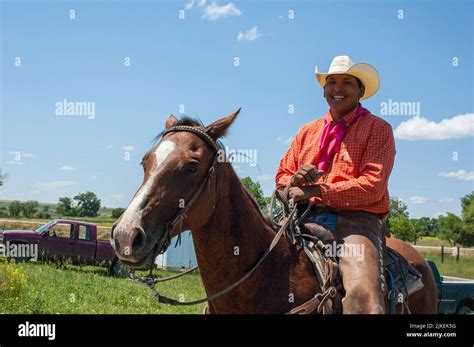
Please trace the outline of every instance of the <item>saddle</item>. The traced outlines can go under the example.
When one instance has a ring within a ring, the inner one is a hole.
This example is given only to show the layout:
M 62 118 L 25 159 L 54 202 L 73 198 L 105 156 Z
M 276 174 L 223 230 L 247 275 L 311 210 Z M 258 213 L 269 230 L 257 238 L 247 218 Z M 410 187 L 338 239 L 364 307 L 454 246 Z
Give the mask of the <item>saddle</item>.
M 338 268 L 338 258 L 326 255 L 326 245 L 331 244 L 337 240 L 332 231 L 305 216 L 309 211 L 309 205 L 299 218 L 295 217 L 285 233 L 286 238 L 290 244 L 299 244 L 304 250 L 313 265 L 316 275 L 321 286 L 321 294 L 323 298 L 316 310 L 321 313 L 342 313 L 342 298 L 345 294 Z M 409 296 L 422 288 L 421 275 L 404 257 L 390 247 L 385 247 L 385 276 L 388 285 L 387 302 L 387 312 L 394 315 L 397 302 L 402 304 L 402 309 L 407 308 L 406 300 Z M 272 210 L 275 197 L 281 204 L 281 209 L 275 218 L 271 214 L 269 219 L 271 223 L 278 226 L 283 216 L 288 216 L 292 207 L 288 197 L 288 191 L 286 187 L 283 191 L 275 190 L 270 205 Z
M 385 251 L 385 278 L 387 279 L 388 291 L 387 297 L 388 305 L 388 313 L 395 314 L 395 307 L 397 303 L 406 303 L 406 299 L 411 295 L 423 287 L 421 273 L 412 266 L 405 258 L 392 248 L 386 246 Z M 310 234 L 312 239 L 318 240 L 323 245 L 330 244 L 336 240 L 334 234 L 323 226 L 318 224 L 312 220 L 304 220 L 303 218 L 301 228 L 304 229 L 302 235 L 307 238 Z M 315 250 L 311 250 L 313 257 L 320 253 Z M 320 256 L 326 257 L 324 252 Z M 313 243 L 312 246 L 318 246 L 317 244 Z M 321 249 L 321 245 L 317 248 Z M 334 260 L 338 261 L 338 257 Z M 405 307 L 406 305 L 401 306 Z
M 386 262 L 385 270 L 388 287 L 388 304 L 390 313 L 395 313 L 395 307 L 397 303 L 402 303 L 402 309 L 407 308 L 406 303 L 407 298 L 414 293 L 423 288 L 422 278 L 422 274 L 411 265 L 405 258 L 392 248 L 386 246 L 386 254 L 385 258 Z

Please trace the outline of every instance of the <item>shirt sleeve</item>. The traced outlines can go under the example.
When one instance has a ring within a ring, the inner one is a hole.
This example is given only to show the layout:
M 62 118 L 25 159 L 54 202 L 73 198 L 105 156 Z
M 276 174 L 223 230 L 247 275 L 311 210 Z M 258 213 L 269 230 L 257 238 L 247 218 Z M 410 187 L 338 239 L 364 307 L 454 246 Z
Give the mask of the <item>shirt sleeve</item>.
M 364 153 L 361 160 L 359 177 L 334 183 L 324 183 L 320 185 L 321 189 L 321 200 L 323 204 L 340 209 L 347 208 L 349 204 L 352 210 L 358 206 L 366 206 L 380 201 L 387 190 L 388 180 L 394 164 L 395 152 L 395 143 L 392 129 L 390 125 L 384 122 L 381 126 L 374 127 L 371 131 L 371 135 Z
M 300 130 L 295 137 L 286 153 L 280 161 L 275 181 L 276 183 L 276 187 L 281 186 L 286 186 L 290 184 L 291 177 L 295 174 L 298 168 L 298 154 L 300 150 L 301 142 L 301 136 L 300 134 L 302 130 Z

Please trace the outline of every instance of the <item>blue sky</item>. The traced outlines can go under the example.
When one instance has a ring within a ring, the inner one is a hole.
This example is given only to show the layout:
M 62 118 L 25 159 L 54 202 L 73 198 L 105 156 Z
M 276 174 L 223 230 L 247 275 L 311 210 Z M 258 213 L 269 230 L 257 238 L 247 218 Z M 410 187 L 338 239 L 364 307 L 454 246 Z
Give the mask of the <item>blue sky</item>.
M 235 1 L 7 1 L 3 0 L 1 10 L 1 131 L 0 166 L 6 177 L 0 192 L 0 199 L 31 199 L 47 202 L 88 190 L 94 191 L 107 207 L 126 207 L 142 180 L 141 157 L 151 147 L 153 138 L 161 131 L 169 114 L 180 115 L 180 105 L 184 105 L 185 114 L 198 117 L 207 124 L 242 107 L 242 112 L 223 143 L 231 149 L 257 150 L 257 167 L 244 163 L 236 164 L 237 173 L 260 181 L 266 195 L 271 193 L 278 162 L 289 146 L 288 142 L 302 125 L 323 115 L 328 110 L 320 87 L 315 81 L 314 70 L 327 71 L 333 56 L 347 54 L 356 62 L 368 62 L 376 67 L 381 77 L 381 88 L 375 96 L 363 102 L 364 106 L 390 123 L 396 134 L 396 160 L 389 184 L 389 192 L 407 203 L 411 217 L 432 216 L 447 212 L 460 213 L 459 198 L 474 189 L 473 40 L 473 3 L 469 1 Z M 95 103 L 95 115 L 57 115 L 56 103 L 64 101 Z M 392 113 L 381 115 L 382 105 L 390 100 L 394 103 L 415 103 L 420 109 L 419 116 L 412 110 L 401 115 Z

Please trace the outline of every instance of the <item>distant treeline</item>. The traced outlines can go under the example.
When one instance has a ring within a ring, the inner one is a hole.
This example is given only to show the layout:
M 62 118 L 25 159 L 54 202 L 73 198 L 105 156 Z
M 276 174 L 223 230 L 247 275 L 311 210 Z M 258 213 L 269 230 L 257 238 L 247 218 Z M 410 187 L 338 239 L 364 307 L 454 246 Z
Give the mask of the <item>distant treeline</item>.
M 436 218 L 429 217 L 415 218 L 410 218 L 407 206 L 403 201 L 396 198 L 390 198 L 390 214 L 383 222 L 386 229 L 395 237 L 405 241 L 416 242 L 420 237 L 431 236 L 448 241 L 451 245 L 474 246 L 474 191 L 460 198 L 462 217 L 449 212 L 445 215 L 441 215 Z M 53 209 L 46 205 L 41 205 L 36 201 L 12 201 L 6 206 L 0 207 L 0 216 L 35 218 L 70 217 L 97 217 L 101 206 L 101 200 L 93 192 L 79 193 L 72 198 L 68 197 L 61 197 Z M 268 213 L 270 198 L 264 196 L 259 182 L 255 182 L 249 177 L 244 177 L 241 182 L 257 201 L 263 213 Z M 126 210 L 123 208 L 114 208 L 107 212 L 107 216 L 116 220 Z M 273 215 L 279 212 L 273 207 Z

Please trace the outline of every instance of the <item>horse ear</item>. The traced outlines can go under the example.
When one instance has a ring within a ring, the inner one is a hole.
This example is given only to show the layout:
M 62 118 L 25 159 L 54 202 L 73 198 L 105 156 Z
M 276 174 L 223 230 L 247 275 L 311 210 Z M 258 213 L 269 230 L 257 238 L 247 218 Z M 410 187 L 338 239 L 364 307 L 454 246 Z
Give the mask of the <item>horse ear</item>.
M 166 129 L 167 129 L 175 125 L 178 121 L 176 117 L 172 114 L 170 114 L 170 115 L 166 121 Z
M 226 117 L 220 119 L 214 122 L 207 127 L 206 128 L 206 132 L 215 140 L 224 136 L 227 132 L 229 128 L 235 120 L 241 109 L 240 107 L 236 112 L 233 113 Z

